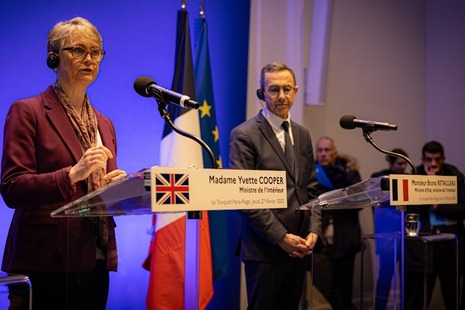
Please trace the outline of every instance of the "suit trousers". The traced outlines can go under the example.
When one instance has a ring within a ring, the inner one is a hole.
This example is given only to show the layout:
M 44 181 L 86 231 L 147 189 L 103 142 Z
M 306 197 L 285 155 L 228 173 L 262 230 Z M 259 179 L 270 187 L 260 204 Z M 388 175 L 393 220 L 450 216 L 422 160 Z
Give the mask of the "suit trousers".
M 306 271 L 307 261 L 307 257 L 302 259 L 298 258 L 290 258 L 282 262 L 274 262 L 244 261 L 246 280 L 248 303 L 248 309 L 252 309 L 261 310 L 265 309 L 270 310 L 296 310 L 298 309 L 303 287 Z

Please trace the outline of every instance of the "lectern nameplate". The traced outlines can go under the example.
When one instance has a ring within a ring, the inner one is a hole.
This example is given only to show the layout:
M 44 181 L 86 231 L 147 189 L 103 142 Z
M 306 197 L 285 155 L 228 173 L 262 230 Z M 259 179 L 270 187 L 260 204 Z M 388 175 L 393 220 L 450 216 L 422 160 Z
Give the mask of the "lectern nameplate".
M 142 171 L 129 174 L 123 178 L 100 188 L 52 212 L 51 217 L 83 217 L 129 215 L 150 214 L 154 212 L 167 212 L 213 210 L 224 210 L 274 208 L 287 208 L 286 176 L 284 171 L 212 169 L 188 169 L 164 167 L 153 167 Z
M 446 176 L 418 175 L 392 174 L 389 176 L 390 180 L 390 205 L 404 205 L 455 204 L 457 203 L 457 176 Z
M 153 167 L 151 171 L 151 190 L 152 212 L 179 211 L 221 210 L 287 208 L 286 176 L 285 171 L 246 170 L 228 169 L 188 169 Z

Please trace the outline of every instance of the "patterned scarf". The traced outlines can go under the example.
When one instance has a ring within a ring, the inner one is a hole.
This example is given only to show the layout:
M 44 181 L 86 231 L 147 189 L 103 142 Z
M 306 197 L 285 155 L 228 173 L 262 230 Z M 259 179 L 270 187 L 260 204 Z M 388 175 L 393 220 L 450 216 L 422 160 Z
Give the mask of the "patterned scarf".
M 96 116 L 91 106 L 87 95 L 85 95 L 83 107 L 80 116 L 78 113 L 71 105 L 68 97 L 62 88 L 58 81 L 56 81 L 53 88 L 64 108 L 78 138 L 84 152 L 88 149 L 97 145 L 98 124 Z M 100 249 L 106 249 L 109 237 L 108 228 L 108 218 L 104 216 L 96 217 L 97 231 L 97 244 Z M 88 193 L 93 191 L 106 184 L 104 179 L 105 171 L 103 168 L 99 168 L 90 174 L 87 180 L 87 189 Z

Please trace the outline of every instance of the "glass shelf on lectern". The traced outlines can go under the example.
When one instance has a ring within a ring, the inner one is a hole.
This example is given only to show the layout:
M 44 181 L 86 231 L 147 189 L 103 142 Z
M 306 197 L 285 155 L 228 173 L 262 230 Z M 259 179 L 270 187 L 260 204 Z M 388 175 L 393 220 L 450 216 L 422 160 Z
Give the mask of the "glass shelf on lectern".
M 151 207 L 150 180 L 150 169 L 130 174 L 122 178 L 106 185 L 50 213 L 52 217 L 81 217 L 104 216 L 133 215 L 152 214 Z
M 307 209 L 311 210 L 315 208 L 341 209 L 360 208 L 371 207 L 384 204 L 389 203 L 390 194 L 389 191 L 389 177 L 379 177 L 377 178 L 370 178 L 345 188 L 333 190 L 322 194 L 316 198 L 301 206 L 300 209 L 303 210 Z

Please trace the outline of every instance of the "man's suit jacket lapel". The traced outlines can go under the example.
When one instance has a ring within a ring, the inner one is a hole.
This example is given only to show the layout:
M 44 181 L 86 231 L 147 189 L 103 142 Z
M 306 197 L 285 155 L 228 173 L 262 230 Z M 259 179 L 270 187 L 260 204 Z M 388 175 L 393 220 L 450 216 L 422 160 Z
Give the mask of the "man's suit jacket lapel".
M 286 169 L 292 178 L 294 178 L 294 172 L 291 168 L 278 140 L 270 124 L 269 124 L 260 112 L 257 117 L 258 126 L 261 132 L 269 143 L 277 155 L 279 159 L 285 165 Z

